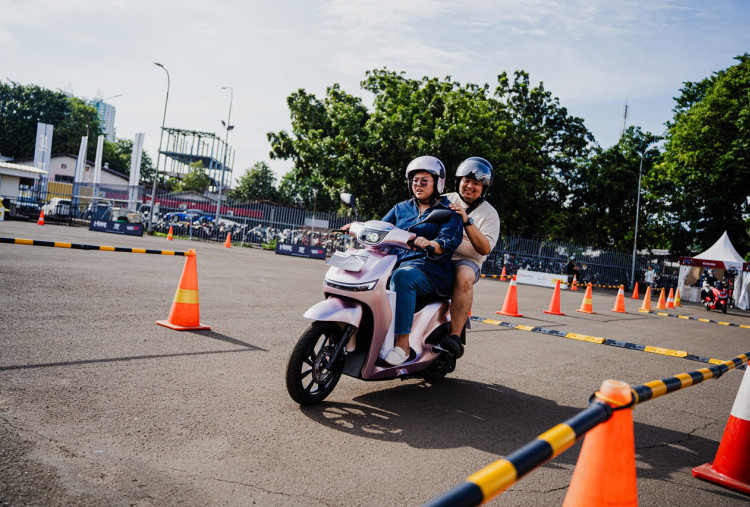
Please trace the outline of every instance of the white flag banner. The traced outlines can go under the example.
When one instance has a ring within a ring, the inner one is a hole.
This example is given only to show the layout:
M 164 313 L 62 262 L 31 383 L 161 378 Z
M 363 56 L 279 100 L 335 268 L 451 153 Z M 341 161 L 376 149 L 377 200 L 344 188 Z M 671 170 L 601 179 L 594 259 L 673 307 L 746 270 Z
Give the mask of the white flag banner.
M 53 125 L 38 122 L 34 158 L 34 167 L 49 172 L 49 168 L 51 156 L 52 139 L 54 127 Z
M 129 185 L 129 209 L 133 210 L 137 209 L 138 194 L 140 177 L 140 170 L 142 155 L 143 144 L 145 136 L 145 133 L 137 133 L 135 136 L 131 158 Z
M 81 185 L 86 163 L 87 143 L 88 137 L 83 135 L 81 142 L 75 169 L 74 180 L 74 185 L 76 184 Z
M 102 163 L 103 149 L 104 135 L 99 135 L 97 141 L 97 147 L 93 179 L 94 191 L 94 197 L 97 198 L 99 193 L 99 188 L 101 181 L 101 173 Z

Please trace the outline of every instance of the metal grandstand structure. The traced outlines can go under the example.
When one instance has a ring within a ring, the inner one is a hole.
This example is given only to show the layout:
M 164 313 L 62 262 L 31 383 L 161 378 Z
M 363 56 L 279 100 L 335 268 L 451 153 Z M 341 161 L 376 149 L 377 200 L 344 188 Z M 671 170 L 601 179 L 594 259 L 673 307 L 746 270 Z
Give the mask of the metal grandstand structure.
M 232 168 L 234 161 L 235 151 L 214 133 L 165 127 L 164 132 L 167 136 L 165 146 L 161 152 L 166 158 L 164 169 L 167 176 L 181 178 L 190 171 L 190 164 L 198 161 L 202 162 L 207 174 L 212 182 L 212 186 L 216 188 L 220 185 L 223 187 L 231 183 Z

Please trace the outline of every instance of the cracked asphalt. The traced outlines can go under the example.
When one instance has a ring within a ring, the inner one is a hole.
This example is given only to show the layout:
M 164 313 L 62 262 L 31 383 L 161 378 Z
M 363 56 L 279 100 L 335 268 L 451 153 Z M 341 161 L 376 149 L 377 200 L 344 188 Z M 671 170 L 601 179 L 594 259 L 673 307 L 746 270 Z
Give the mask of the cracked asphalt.
M 323 405 L 301 409 L 287 395 L 284 382 L 285 360 L 307 323 L 301 313 L 322 298 L 323 261 L 280 256 L 261 250 L 151 237 L 136 238 L 92 232 L 83 228 L 0 221 L 0 236 L 115 246 L 197 251 L 201 319 L 212 331 L 178 332 L 154 324 L 167 316 L 185 261 L 180 257 L 0 244 L 0 505 L 420 505 L 463 481 L 470 474 L 508 454 L 580 411 L 604 378 L 614 378 L 634 385 L 705 367 L 703 363 L 473 322 L 466 353 L 453 374 L 434 386 L 417 380 L 366 383 L 345 376 Z M 633 409 L 639 502 L 644 505 L 746 505 L 748 497 L 691 477 L 691 468 L 713 460 L 744 372 L 734 370 L 721 377 L 642 404 Z M 544 314 L 551 297 L 550 289 L 518 286 L 520 317 L 501 320 L 684 351 L 700 356 L 727 359 L 750 350 L 750 329 L 638 314 L 639 302 L 626 299 L 627 314 L 612 313 L 615 292 L 594 290 L 594 315 L 577 313 L 584 292 L 562 293 L 562 316 Z M 580 450 L 580 443 L 523 478 L 493 502 L 497 505 L 561 505 Z M 476 285 L 473 315 L 492 319 L 502 304 L 508 284 L 485 278 Z M 689 303 L 675 313 L 750 325 L 750 312 L 732 310 L 724 317 Z M 602 481 L 617 470 L 601 470 Z

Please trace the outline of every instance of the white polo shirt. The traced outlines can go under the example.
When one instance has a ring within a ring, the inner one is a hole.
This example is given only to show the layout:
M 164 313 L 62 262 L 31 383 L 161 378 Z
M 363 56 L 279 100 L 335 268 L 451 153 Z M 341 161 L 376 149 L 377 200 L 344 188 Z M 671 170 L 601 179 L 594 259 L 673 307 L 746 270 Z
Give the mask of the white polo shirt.
M 468 216 L 474 220 L 474 225 L 488 240 L 490 247 L 490 251 L 493 249 L 499 237 L 500 223 L 499 215 L 493 206 L 484 200 L 480 205 L 475 208 Z M 463 240 L 454 253 L 452 259 L 457 260 L 465 259 L 470 261 L 477 265 L 480 269 L 487 256 L 479 254 L 475 249 L 471 243 L 465 230 Z M 462 200 L 457 192 L 453 192 L 444 195 L 453 203 L 459 203 L 465 210 L 470 206 Z

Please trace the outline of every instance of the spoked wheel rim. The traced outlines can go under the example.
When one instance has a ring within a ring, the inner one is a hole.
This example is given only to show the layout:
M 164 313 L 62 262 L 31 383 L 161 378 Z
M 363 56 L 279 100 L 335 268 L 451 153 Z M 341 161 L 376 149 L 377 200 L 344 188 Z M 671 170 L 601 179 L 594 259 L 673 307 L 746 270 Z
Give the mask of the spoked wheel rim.
M 294 400 L 303 405 L 317 403 L 329 395 L 336 385 L 341 375 L 344 360 L 340 359 L 330 369 L 326 368 L 343 333 L 341 329 L 337 324 L 329 322 L 313 322 L 300 337 L 290 357 L 287 367 L 287 389 Z

